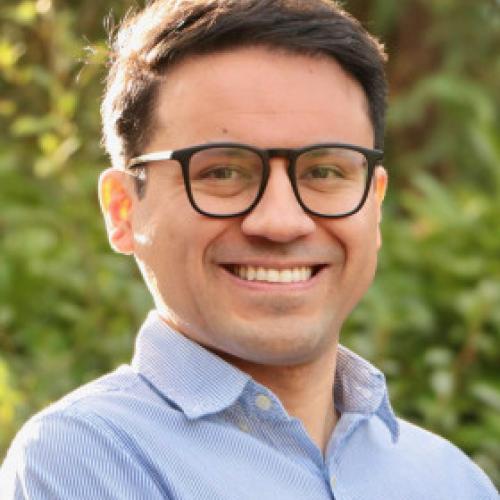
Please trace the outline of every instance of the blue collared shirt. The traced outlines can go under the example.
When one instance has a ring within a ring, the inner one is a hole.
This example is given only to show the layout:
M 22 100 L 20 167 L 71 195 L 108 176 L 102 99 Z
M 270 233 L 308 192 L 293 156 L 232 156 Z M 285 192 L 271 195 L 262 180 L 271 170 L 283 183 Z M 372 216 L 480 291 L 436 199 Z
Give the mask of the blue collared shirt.
M 446 440 L 395 417 L 389 402 L 384 375 L 370 364 L 345 348 L 339 347 L 334 392 L 335 405 L 341 414 L 324 455 L 310 439 L 300 421 L 289 416 L 277 397 L 266 388 L 204 348 L 168 328 L 154 312 L 149 315 L 138 336 L 133 362 L 77 390 L 32 418 L 18 434 L 9 451 L 0 473 L 0 500 L 61 500 L 82 499 L 105 500 L 171 499 L 194 500 L 325 500 L 497 500 L 499 494 L 484 473 L 460 451 Z

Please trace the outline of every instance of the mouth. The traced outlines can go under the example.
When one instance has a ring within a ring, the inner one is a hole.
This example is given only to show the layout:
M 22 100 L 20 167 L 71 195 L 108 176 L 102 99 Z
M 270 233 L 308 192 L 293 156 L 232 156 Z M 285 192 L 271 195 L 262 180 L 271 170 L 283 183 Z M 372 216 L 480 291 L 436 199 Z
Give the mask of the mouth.
M 320 265 L 297 266 L 286 268 L 268 268 L 259 266 L 255 266 L 234 264 L 230 264 L 221 266 L 230 273 L 240 279 L 246 281 L 251 281 L 273 283 L 295 283 L 306 282 L 319 273 L 326 265 L 318 264 Z

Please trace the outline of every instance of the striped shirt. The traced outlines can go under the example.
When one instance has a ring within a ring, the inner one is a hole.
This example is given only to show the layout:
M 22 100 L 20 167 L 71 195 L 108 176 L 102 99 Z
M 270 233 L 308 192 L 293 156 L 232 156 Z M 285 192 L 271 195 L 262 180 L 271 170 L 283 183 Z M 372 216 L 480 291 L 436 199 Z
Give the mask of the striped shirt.
M 132 363 L 78 389 L 32 418 L 17 435 L 0 470 L 0 500 L 60 500 L 81 499 L 106 500 L 170 499 L 195 500 L 322 500 L 326 499 L 347 500 L 497 500 L 498 493 L 485 474 L 458 449 L 445 440 L 395 417 L 389 402 L 384 376 L 369 363 L 345 348 L 339 347 L 333 396 L 336 408 L 341 414 L 324 455 L 308 436 L 301 422 L 288 414 L 276 396 L 266 388 L 204 348 L 168 328 L 153 311 L 139 333 Z

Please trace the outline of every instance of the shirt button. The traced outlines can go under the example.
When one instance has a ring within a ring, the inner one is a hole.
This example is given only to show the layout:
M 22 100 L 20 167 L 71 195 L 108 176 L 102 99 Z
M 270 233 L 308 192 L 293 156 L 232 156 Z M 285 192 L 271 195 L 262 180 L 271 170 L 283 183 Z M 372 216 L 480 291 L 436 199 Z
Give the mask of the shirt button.
M 272 405 L 270 398 L 265 395 L 261 394 L 259 394 L 256 398 L 255 402 L 258 408 L 262 410 L 266 411 L 270 409 Z
M 332 475 L 330 479 L 330 485 L 333 491 L 334 488 L 335 490 L 336 484 L 336 476 L 334 475 Z
M 239 429 L 243 432 L 245 433 L 249 433 L 250 431 L 248 424 L 246 422 L 240 421 L 238 424 Z

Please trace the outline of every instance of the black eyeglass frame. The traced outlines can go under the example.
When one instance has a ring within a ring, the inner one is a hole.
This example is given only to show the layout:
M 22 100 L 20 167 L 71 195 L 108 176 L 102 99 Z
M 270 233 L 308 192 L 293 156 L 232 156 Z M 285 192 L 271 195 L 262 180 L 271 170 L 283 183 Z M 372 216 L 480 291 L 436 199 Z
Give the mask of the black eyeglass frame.
M 367 198 L 375 167 L 380 164 L 384 154 L 382 150 L 372 149 L 350 144 L 340 143 L 318 143 L 299 148 L 276 148 L 262 149 L 246 144 L 227 142 L 215 142 L 174 150 L 164 150 L 145 154 L 131 159 L 126 166 L 126 172 L 136 177 L 142 177 L 137 171 L 150 163 L 171 160 L 176 160 L 181 166 L 185 189 L 189 200 L 193 208 L 199 213 L 206 216 L 216 218 L 226 218 L 243 216 L 251 212 L 257 205 L 265 192 L 271 169 L 270 162 L 271 158 L 285 158 L 288 162 L 287 173 L 295 196 L 302 209 L 308 214 L 319 217 L 333 219 L 343 218 L 354 214 L 362 208 Z M 214 148 L 237 148 L 247 150 L 258 155 L 262 159 L 263 170 L 261 184 L 254 200 L 245 210 L 228 214 L 215 214 L 205 211 L 198 206 L 194 198 L 189 177 L 189 166 L 192 155 L 201 151 Z M 317 212 L 308 208 L 301 198 L 297 184 L 295 172 L 297 158 L 301 155 L 312 150 L 325 148 L 338 149 L 347 149 L 360 153 L 365 157 L 367 164 L 367 171 L 366 182 L 363 194 L 359 203 L 353 210 L 344 213 L 330 215 Z

